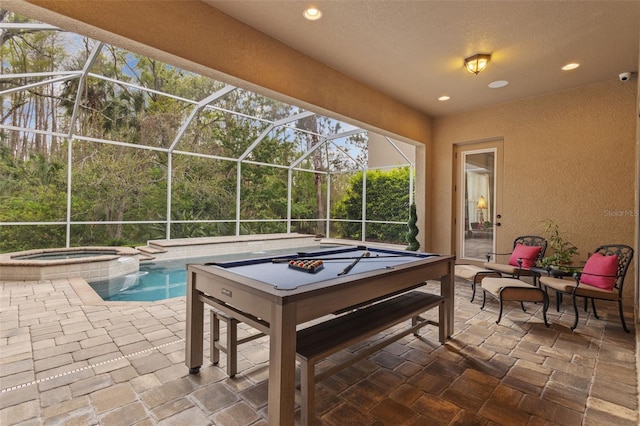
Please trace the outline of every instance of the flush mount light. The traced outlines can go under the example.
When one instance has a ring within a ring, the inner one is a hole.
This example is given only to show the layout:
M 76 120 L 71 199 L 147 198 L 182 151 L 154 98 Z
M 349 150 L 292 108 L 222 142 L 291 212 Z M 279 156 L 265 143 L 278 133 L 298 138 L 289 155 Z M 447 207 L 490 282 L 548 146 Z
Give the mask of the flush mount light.
M 322 12 L 317 8 L 312 6 L 304 10 L 303 15 L 307 20 L 317 20 L 321 18 L 322 16 Z
M 561 69 L 565 71 L 572 70 L 573 70 L 579 67 L 581 65 L 577 63 L 569 63 L 562 67 Z
M 450 97 L 446 95 L 444 95 L 440 97 L 437 99 L 440 101 L 446 101 L 450 99 Z
M 488 84 L 488 87 L 491 88 L 500 88 L 505 86 L 509 84 L 509 82 L 505 80 L 498 80 Z
M 472 73 L 477 74 L 486 69 L 487 65 L 491 58 L 491 55 L 487 54 L 477 54 L 472 56 L 465 59 L 464 61 L 464 65 L 467 70 Z

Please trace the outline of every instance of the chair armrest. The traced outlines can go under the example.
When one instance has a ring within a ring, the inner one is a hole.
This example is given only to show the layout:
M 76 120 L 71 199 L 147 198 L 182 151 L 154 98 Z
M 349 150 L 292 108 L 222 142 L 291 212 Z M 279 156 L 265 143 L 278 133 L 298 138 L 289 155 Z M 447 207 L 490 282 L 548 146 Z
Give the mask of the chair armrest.
M 486 255 L 487 262 L 491 262 L 490 261 L 492 255 L 494 256 L 511 255 L 512 253 L 513 252 L 505 253 L 487 252 Z
M 527 270 L 531 268 L 523 268 L 522 265 L 524 260 L 528 260 L 532 261 L 532 262 L 535 267 L 535 262 L 537 261 L 537 257 L 535 258 L 531 258 L 521 257 L 516 260 L 520 269 L 525 269 Z

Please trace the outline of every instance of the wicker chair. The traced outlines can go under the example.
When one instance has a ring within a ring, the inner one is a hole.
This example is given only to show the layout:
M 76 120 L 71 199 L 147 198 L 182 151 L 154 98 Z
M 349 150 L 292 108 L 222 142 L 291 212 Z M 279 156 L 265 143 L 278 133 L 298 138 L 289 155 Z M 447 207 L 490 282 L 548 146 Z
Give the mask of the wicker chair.
M 626 273 L 633 257 L 634 251 L 631 247 L 621 244 L 600 245 L 588 260 L 581 272 L 573 273 L 573 279 L 563 279 L 550 276 L 542 276 L 539 281 L 547 293 L 550 289 L 556 292 L 557 298 L 566 293 L 572 297 L 575 318 L 572 330 L 577 327 L 579 316 L 575 297 L 585 297 L 585 307 L 586 299 L 590 299 L 595 318 L 599 319 L 596 309 L 595 299 L 613 302 L 617 301 L 621 323 L 625 332 L 629 332 L 624 319 L 622 301 L 623 303 L 622 291 Z M 607 258 L 615 255 L 617 259 L 617 266 L 613 260 Z M 607 262 L 611 266 L 597 266 L 603 262 Z M 610 268 L 608 273 L 597 272 Z
M 534 265 L 543 258 L 547 247 L 547 242 L 544 237 L 531 235 L 517 237 L 514 241 L 512 252 L 506 253 L 486 253 L 487 260 L 484 264 L 485 269 L 490 269 L 517 279 L 521 276 L 533 276 L 529 268 Z M 535 255 L 529 255 L 517 256 L 522 252 L 530 252 L 530 247 L 542 247 Z M 495 261 L 491 262 L 492 255 L 496 260 L 498 256 L 510 256 L 507 260 L 507 264 Z

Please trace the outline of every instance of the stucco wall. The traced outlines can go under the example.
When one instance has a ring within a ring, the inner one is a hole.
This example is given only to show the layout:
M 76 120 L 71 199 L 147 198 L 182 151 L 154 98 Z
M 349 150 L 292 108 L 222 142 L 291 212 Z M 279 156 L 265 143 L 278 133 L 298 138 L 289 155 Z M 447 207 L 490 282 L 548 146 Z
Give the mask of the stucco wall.
M 542 221 L 548 217 L 560 224 L 568 239 L 580 249 L 582 260 L 601 243 L 622 243 L 634 246 L 635 200 L 634 178 L 637 158 L 636 147 L 636 78 L 625 84 L 616 80 L 457 115 L 435 119 L 433 124 L 432 205 L 437 206 L 432 218 L 433 250 L 439 252 L 452 252 L 452 152 L 454 144 L 497 138 L 504 138 L 503 190 L 502 226 L 498 235 L 498 249 L 508 249 L 517 235 L 543 233 Z M 626 280 L 625 297 L 632 297 L 634 284 L 634 273 L 632 269 Z

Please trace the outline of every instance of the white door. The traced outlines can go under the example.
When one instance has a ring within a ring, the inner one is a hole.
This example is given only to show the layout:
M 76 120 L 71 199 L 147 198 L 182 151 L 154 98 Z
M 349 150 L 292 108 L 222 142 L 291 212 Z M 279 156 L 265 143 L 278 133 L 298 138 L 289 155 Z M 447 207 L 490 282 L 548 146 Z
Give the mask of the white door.
M 456 247 L 456 257 L 464 263 L 482 262 L 486 260 L 486 253 L 495 251 L 495 241 L 500 228 L 500 194 L 502 147 L 502 140 L 462 145 L 455 147 L 456 177 L 455 193 L 456 205 L 456 214 L 454 220 Z

